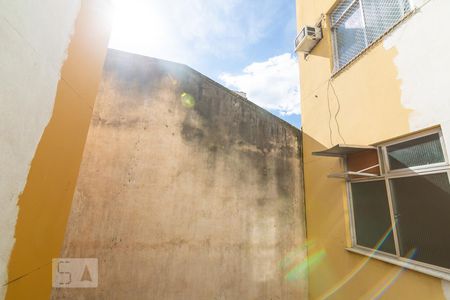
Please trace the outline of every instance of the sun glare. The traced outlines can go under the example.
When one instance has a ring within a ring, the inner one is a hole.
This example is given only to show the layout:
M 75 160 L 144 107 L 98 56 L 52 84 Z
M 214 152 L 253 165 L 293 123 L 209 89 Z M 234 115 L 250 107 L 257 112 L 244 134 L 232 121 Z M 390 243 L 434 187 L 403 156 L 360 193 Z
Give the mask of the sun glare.
M 151 1 L 142 1 L 116 0 L 113 2 L 114 8 L 111 39 L 110 42 L 110 47 L 119 49 L 131 52 L 151 54 L 157 56 L 162 52 L 161 45 L 166 44 L 162 42 L 167 36 L 165 32 L 167 25 L 157 11 L 151 4 Z

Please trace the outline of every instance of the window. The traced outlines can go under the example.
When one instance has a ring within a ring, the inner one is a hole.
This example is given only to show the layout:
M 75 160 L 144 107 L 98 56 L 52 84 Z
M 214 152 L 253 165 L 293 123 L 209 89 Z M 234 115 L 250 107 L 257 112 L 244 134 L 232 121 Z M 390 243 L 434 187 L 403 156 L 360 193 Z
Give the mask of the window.
M 384 255 L 399 261 L 406 261 L 422 267 L 450 273 L 450 169 L 440 130 L 433 130 L 378 147 L 381 158 L 380 162 L 382 173 L 377 178 L 354 178 L 349 181 L 352 211 L 353 241 L 355 248 L 375 250 L 378 255 Z
M 350 62 L 354 58 L 399 22 L 411 9 L 409 0 L 343 0 L 332 12 L 330 18 L 333 38 L 334 52 L 335 71 L 339 70 Z
M 387 195 L 385 182 L 378 180 L 374 181 L 353 183 L 352 188 L 353 207 L 355 224 L 356 238 L 357 244 L 366 247 L 374 249 L 378 249 L 385 252 L 395 254 L 395 246 L 391 228 L 392 226 Z
M 443 151 L 441 145 L 439 133 L 435 133 L 412 140 L 407 141 L 386 147 L 389 164 L 389 169 L 393 170 L 421 166 L 427 166 L 431 164 L 445 162 Z

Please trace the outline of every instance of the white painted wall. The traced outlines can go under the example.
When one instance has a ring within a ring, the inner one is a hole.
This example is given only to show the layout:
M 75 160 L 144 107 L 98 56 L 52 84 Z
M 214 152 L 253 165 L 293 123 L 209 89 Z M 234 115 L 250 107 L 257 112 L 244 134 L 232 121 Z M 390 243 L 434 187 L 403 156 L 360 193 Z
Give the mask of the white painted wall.
M 434 0 L 428 1 L 416 0 L 414 5 L 421 7 L 418 12 L 397 29 L 385 40 L 384 45 L 385 49 L 395 48 L 398 53 L 394 61 L 398 71 L 398 77 L 401 82 L 401 101 L 405 108 L 412 110 L 409 122 L 411 131 L 418 130 L 435 125 L 441 125 L 446 139 L 447 150 L 450 154 L 450 57 L 449 53 L 450 47 L 450 36 L 446 30 L 448 26 L 448 17 L 450 10 L 450 0 Z
M 450 0 L 415 0 L 414 5 L 419 8 L 418 12 L 397 29 L 385 40 L 384 45 L 386 49 L 395 48 L 398 53 L 394 61 L 398 71 L 398 77 L 401 82 L 401 100 L 404 107 L 412 111 L 409 121 L 411 132 L 436 125 L 441 125 L 448 153 L 450 158 L 450 35 L 447 31 L 448 25 L 448 18 L 450 11 Z M 442 286 L 445 298 L 450 300 L 450 284 L 442 280 Z
M 51 117 L 58 83 L 60 76 L 60 70 L 65 59 L 70 39 L 80 7 L 80 0 L 0 0 L 0 171 L 0 299 L 3 299 L 5 290 L 2 286 L 7 280 L 7 266 L 14 243 L 14 234 L 18 211 L 17 200 L 24 188 L 32 159 L 43 132 Z

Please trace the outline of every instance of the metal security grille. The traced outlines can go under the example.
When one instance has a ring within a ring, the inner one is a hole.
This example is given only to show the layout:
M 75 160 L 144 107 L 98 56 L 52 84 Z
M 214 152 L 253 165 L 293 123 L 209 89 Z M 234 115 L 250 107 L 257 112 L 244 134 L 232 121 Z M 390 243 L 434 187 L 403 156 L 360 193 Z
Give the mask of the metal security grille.
M 398 23 L 411 9 L 409 0 L 343 0 L 335 9 L 331 15 L 331 20 L 333 36 L 335 60 L 335 72 L 343 67 L 370 45 Z
M 441 146 L 440 137 L 438 133 L 416 139 L 412 141 L 408 141 L 387 147 L 388 160 L 389 164 L 389 169 L 392 170 L 415 167 L 418 166 L 428 166 L 432 164 L 441 163 L 445 162 L 445 158 L 443 150 Z

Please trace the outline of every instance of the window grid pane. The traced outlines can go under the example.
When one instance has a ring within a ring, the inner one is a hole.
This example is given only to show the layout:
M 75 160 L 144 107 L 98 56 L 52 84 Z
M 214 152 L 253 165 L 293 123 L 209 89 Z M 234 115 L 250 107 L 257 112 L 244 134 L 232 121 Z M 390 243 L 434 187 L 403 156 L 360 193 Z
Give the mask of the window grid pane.
M 334 9 L 330 16 L 335 45 L 335 71 L 339 70 L 357 56 L 372 43 L 388 31 L 400 21 L 411 9 L 409 0 L 344 0 Z
M 361 0 L 363 4 L 363 8 L 367 34 L 367 38 L 370 43 L 381 37 L 386 32 L 392 27 L 410 10 L 410 6 L 408 0 Z
M 445 162 L 445 159 L 441 143 L 439 133 L 429 135 L 386 147 L 389 162 L 389 166 L 391 170 L 401 169 L 419 166 L 424 166 L 437 163 Z
M 339 68 L 346 64 L 359 53 L 367 47 L 366 43 L 361 11 L 359 3 L 355 3 L 335 26 L 334 29 L 335 37 L 337 45 L 338 63 Z
M 343 0 L 334 10 L 331 15 L 331 21 L 333 25 L 335 25 L 339 19 L 339 18 L 343 16 L 343 15 L 350 6 L 354 1 L 355 0 Z

